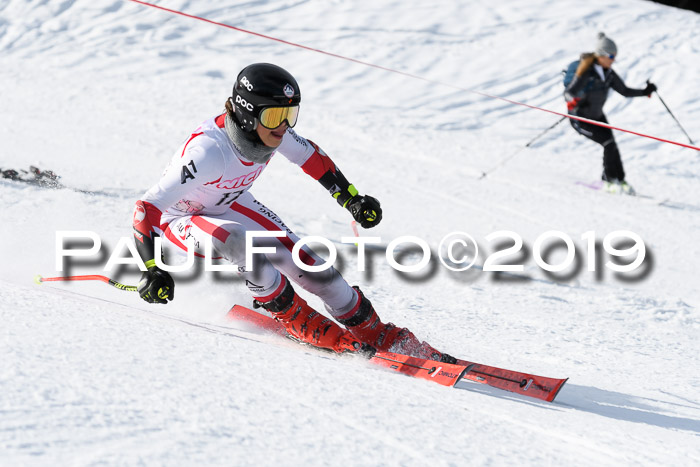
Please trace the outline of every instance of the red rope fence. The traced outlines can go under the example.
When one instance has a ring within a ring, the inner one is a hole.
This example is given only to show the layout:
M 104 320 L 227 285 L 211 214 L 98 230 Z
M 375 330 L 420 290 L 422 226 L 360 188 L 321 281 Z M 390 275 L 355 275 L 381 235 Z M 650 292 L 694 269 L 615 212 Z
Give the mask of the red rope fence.
M 547 109 L 470 89 L 452 84 L 430 79 L 409 73 L 370 63 L 292 42 L 256 32 L 240 28 L 194 15 L 139 0 L 127 0 L 139 4 L 200 21 L 274 41 L 287 45 L 299 48 L 352 62 L 366 66 L 405 76 L 430 83 L 436 84 L 506 102 L 549 113 L 611 129 L 628 133 L 662 142 L 700 151 L 699 147 L 618 127 L 592 120 Z

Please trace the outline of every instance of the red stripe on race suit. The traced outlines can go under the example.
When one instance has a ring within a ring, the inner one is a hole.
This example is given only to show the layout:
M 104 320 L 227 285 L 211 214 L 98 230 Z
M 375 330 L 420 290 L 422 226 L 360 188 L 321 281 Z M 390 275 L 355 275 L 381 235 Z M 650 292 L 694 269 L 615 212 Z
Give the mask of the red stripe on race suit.
M 269 219 L 258 213 L 248 208 L 242 206 L 234 202 L 231 207 L 231 209 L 245 216 L 254 221 L 264 228 L 269 231 L 281 231 L 278 225 Z M 302 249 L 299 253 L 300 258 L 303 263 L 311 266 L 315 264 L 315 260 L 306 252 Z M 278 237 L 278 240 L 291 252 L 294 246 L 294 242 L 286 235 L 282 237 Z
M 287 284 L 287 280 L 285 276 L 281 274 L 281 280 L 279 285 L 273 292 L 266 296 L 262 297 L 254 297 L 258 302 L 265 303 L 269 302 L 281 294 Z
M 175 245 L 182 249 L 184 252 L 188 251 L 186 245 L 182 242 L 182 238 L 173 232 L 169 225 L 164 225 L 163 228 L 164 235 Z M 195 251 L 194 254 L 197 257 L 201 258 L 205 258 L 205 256 Z M 223 259 L 223 257 L 213 256 L 212 259 L 217 260 Z
M 184 155 L 184 153 L 188 144 L 195 138 L 198 136 L 203 134 L 203 132 L 198 132 L 200 133 L 195 133 L 191 135 L 187 142 L 185 144 L 182 151 L 181 156 L 182 158 Z
M 164 229 L 164 234 L 167 239 L 172 243 L 180 248 L 185 251 L 188 251 L 186 245 L 182 243 L 181 239 L 174 233 L 172 231 L 169 225 Z M 196 257 L 204 258 L 205 256 L 199 253 L 195 252 Z M 218 258 L 212 258 L 215 259 L 220 259 Z
M 304 172 L 316 180 L 318 180 L 329 171 L 336 174 L 336 167 L 333 162 L 318 145 L 309 140 L 307 141 L 314 147 L 315 151 L 301 167 Z
M 162 213 L 157 207 L 146 201 L 138 200 L 136 203 L 133 218 L 133 228 L 142 235 L 151 238 L 154 231 L 154 226 L 160 226 L 160 221 Z M 138 239 L 143 242 L 143 238 Z
M 230 234 L 230 233 L 223 228 L 202 218 L 201 216 L 192 216 L 192 223 L 198 227 L 202 230 L 223 243 L 226 241 Z
M 224 113 L 215 118 L 215 124 L 220 128 L 225 128 L 225 119 L 226 113 Z

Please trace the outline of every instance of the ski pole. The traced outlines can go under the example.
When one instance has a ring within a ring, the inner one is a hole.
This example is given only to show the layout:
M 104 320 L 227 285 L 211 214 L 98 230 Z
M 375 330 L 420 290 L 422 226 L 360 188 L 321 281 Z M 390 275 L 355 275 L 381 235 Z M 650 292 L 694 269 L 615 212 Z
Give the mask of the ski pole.
M 524 146 L 520 148 L 515 152 L 498 163 L 498 164 L 487 171 L 483 172 L 479 179 L 482 179 L 494 171 L 502 166 L 511 159 L 513 158 L 523 150 L 529 147 L 537 140 L 554 128 L 567 118 L 566 116 L 563 116 L 553 124 L 549 127 L 533 138 Z
M 567 118 L 568 117 L 564 116 L 563 117 L 549 127 L 541 133 L 528 142 L 524 147 L 528 147 L 532 144 L 538 139 L 561 123 L 563 121 L 567 119 Z
M 126 291 L 137 291 L 137 286 L 123 284 L 105 276 L 101 275 L 88 275 L 70 276 L 48 277 L 43 277 L 40 275 L 35 276 L 35 282 L 39 284 L 50 281 L 81 281 L 96 280 L 101 281 L 118 289 Z
M 671 111 L 667 105 L 658 92 L 658 90 L 655 91 L 657 96 L 668 112 L 675 121 L 686 136 L 691 144 L 695 144 L 678 120 Z M 648 79 L 646 83 L 649 83 Z

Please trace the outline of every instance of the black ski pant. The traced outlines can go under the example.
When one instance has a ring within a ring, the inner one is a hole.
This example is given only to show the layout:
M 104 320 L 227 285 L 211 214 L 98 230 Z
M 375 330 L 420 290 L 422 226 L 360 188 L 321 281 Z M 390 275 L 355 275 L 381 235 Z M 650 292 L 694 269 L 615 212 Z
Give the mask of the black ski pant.
M 618 149 L 611 129 L 581 121 L 570 119 L 571 125 L 577 132 L 603 146 L 604 150 L 603 161 L 603 165 L 604 169 L 602 179 L 611 181 L 615 179 L 624 182 L 625 176 L 620 154 Z M 587 118 L 605 123 L 608 123 L 604 114 L 597 118 Z

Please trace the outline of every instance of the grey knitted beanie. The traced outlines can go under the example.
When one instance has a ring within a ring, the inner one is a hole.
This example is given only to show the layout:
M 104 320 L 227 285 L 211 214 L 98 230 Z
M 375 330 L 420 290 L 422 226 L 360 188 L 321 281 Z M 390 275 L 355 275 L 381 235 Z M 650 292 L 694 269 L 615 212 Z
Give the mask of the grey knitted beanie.
M 597 35 L 598 38 L 595 49 L 595 54 L 599 56 L 604 56 L 617 55 L 617 48 L 615 43 L 602 32 Z

